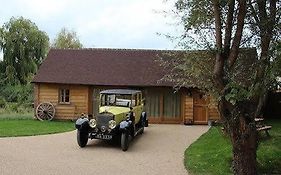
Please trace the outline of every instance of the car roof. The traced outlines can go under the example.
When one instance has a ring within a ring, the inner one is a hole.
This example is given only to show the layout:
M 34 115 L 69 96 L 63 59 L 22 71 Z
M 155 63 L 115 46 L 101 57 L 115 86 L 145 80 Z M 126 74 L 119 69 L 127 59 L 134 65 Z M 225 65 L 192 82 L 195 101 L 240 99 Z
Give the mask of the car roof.
M 113 94 L 128 95 L 133 95 L 139 93 L 140 93 L 142 92 L 138 90 L 126 89 L 111 89 L 107 90 L 104 90 L 99 93 L 102 94 Z

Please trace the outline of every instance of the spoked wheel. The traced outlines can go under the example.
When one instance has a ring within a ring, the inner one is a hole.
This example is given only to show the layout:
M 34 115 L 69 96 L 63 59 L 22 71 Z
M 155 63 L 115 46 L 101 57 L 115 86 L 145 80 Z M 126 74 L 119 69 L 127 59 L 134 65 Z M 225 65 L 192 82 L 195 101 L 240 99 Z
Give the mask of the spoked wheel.
M 121 148 L 123 151 L 127 151 L 127 150 L 129 146 L 129 135 L 126 133 L 122 133 L 121 138 Z
M 37 106 L 36 111 L 36 115 L 37 119 L 41 121 L 46 120 L 52 120 L 55 114 L 55 109 L 53 105 L 51 103 L 45 102 L 46 103 L 41 103 Z

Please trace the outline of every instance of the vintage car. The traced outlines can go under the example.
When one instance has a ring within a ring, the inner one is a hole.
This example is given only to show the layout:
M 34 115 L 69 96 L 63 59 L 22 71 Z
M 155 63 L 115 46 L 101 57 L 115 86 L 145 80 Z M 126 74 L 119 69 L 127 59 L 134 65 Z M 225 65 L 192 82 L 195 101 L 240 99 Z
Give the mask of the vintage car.
M 75 125 L 77 129 L 77 142 L 80 147 L 85 147 L 87 144 L 89 138 L 94 139 L 111 140 L 114 138 L 120 139 L 121 143 L 121 147 L 123 151 L 126 151 L 128 148 L 130 140 L 135 137 L 135 136 L 144 132 L 144 127 L 148 126 L 148 122 L 146 112 L 142 111 L 144 106 L 143 101 L 142 92 L 137 90 L 121 89 L 112 89 L 108 90 L 100 91 L 100 102 L 99 113 L 91 117 L 83 115 L 76 121 Z

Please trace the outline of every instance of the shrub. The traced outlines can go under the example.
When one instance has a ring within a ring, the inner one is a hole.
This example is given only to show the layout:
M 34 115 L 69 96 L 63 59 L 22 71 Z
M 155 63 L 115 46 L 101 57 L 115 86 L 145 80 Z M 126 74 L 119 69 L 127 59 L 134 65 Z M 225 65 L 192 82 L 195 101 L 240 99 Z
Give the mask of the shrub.
M 26 85 L 6 85 L 0 88 L 0 93 L 4 99 L 8 102 L 27 103 L 32 103 L 33 98 L 32 93 L 33 95 L 32 91 L 33 91 L 31 83 Z
M 6 100 L 2 97 L 0 95 L 0 108 L 5 108 L 6 104 Z

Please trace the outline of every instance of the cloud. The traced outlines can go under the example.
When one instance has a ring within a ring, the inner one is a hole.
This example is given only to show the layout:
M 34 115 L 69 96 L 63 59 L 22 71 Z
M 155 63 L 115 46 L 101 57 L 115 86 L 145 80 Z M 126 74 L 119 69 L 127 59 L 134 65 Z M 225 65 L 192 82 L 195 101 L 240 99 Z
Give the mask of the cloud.
M 157 32 L 164 33 L 173 32 L 174 28 L 166 24 L 172 19 L 165 19 L 163 15 L 154 12 L 171 8 L 171 3 L 163 3 L 163 0 L 112 0 L 108 1 L 94 0 L 50 0 L 46 1 L 30 0 L 10 0 L 2 7 L 5 11 L 0 11 L 0 15 L 7 21 L 12 16 L 22 16 L 30 19 L 37 24 L 40 29 L 46 31 L 52 40 L 62 27 L 66 27 L 75 31 L 76 31 L 83 45 L 87 47 L 100 47 L 145 48 L 170 48 L 174 45 L 169 41 L 156 35 Z M 11 8 L 19 10 L 11 10 Z

